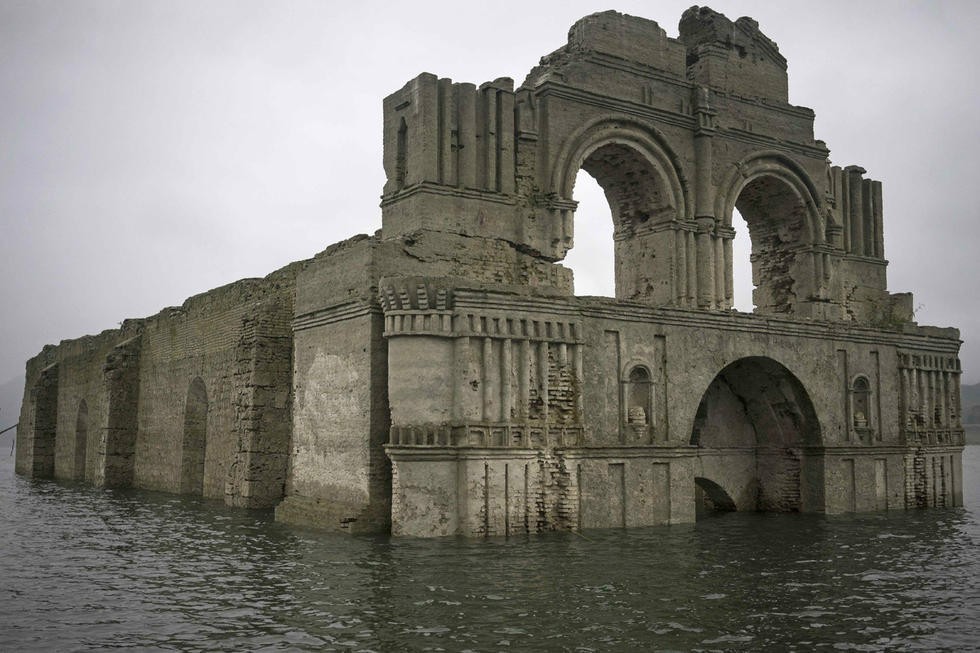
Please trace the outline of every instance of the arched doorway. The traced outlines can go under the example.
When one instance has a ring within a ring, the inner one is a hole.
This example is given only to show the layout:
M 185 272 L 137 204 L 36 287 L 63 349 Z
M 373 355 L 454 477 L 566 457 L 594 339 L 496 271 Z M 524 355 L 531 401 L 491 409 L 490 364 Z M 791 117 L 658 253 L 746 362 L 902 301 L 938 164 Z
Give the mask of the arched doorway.
M 207 437 L 208 398 L 206 388 L 200 377 L 196 377 L 191 383 L 186 397 L 181 458 L 180 485 L 180 493 L 203 495 L 204 471 Z
M 73 478 L 77 480 L 84 480 L 86 471 L 88 428 L 88 410 L 86 401 L 84 399 L 80 402 L 77 414 L 75 433 Z
M 820 427 L 810 398 L 802 384 L 786 367 L 772 359 L 763 357 L 747 357 L 729 364 L 714 378 L 702 396 L 693 425 L 691 443 L 699 448 L 700 477 L 716 486 L 729 488 L 728 496 L 735 509 L 785 512 L 802 510 L 802 447 L 820 444 Z M 698 483 L 714 504 L 719 502 L 707 483 Z

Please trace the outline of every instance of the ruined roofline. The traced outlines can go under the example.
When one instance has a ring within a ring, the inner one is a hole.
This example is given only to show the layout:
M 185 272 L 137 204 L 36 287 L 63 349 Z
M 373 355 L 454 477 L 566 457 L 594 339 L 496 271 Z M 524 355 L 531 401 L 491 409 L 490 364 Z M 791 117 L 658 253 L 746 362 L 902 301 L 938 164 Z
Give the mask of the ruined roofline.
M 314 258 L 310 258 L 290 263 L 262 277 L 246 277 L 191 295 L 179 305 L 163 307 L 149 316 L 136 318 L 125 318 L 119 323 L 119 327 L 106 329 L 94 334 L 86 334 L 71 338 L 62 339 L 56 344 L 45 344 L 37 355 L 29 359 L 28 363 L 59 352 L 64 353 L 67 349 L 98 347 L 98 343 L 109 340 L 118 339 L 121 344 L 139 335 L 148 324 L 163 319 L 167 319 L 194 310 L 200 305 L 217 297 L 236 292 L 246 294 L 250 291 L 275 291 L 280 287 L 276 284 L 283 282 L 292 285 L 297 274 L 303 270 Z

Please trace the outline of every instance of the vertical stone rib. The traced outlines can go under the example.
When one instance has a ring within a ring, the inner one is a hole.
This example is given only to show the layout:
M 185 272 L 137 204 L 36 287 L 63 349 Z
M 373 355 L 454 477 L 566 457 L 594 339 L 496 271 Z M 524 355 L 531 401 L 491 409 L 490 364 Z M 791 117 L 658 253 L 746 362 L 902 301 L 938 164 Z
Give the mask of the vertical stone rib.
M 419 79 L 418 96 L 420 107 L 418 112 L 419 132 L 408 164 L 409 178 L 406 183 L 409 185 L 424 181 L 435 181 L 439 179 L 439 162 L 438 149 L 428 145 L 439 142 L 439 114 L 438 83 L 435 77 L 426 75 Z M 418 176 L 410 174 L 414 167 L 418 172 Z
M 482 103 L 483 111 L 481 124 L 484 136 L 482 149 L 483 167 L 484 174 L 482 181 L 482 188 L 489 190 L 497 190 L 498 185 L 497 172 L 498 149 L 497 138 L 497 122 L 498 118 L 497 107 L 497 90 L 491 87 L 482 89 Z
M 452 81 L 448 79 L 440 79 L 438 83 L 439 114 L 438 118 L 439 126 L 439 183 L 456 186 L 456 167 L 453 132 L 456 131 L 456 117 L 455 96 Z
M 837 208 L 842 228 L 842 245 L 845 253 L 851 253 L 851 238 L 850 227 L 851 223 L 849 195 L 849 176 L 842 171 L 839 167 L 834 167 L 838 176 L 838 189 L 837 200 L 838 204 Z
M 724 239 L 720 236 L 712 236 L 715 253 L 715 259 L 714 263 L 715 277 L 714 283 L 715 293 L 715 307 L 723 309 L 728 307 L 726 305 L 725 290 L 726 284 L 725 275 Z
M 482 388 L 483 392 L 482 415 L 482 421 L 493 421 L 495 416 L 492 405 L 493 403 L 493 372 L 492 368 L 494 364 L 493 355 L 493 340 L 489 337 L 483 337 L 482 365 Z
M 475 85 L 466 83 L 456 85 L 457 92 L 458 118 L 458 151 L 457 155 L 458 163 L 458 186 L 464 188 L 476 188 L 477 146 L 477 138 L 476 105 L 475 101 L 476 91 Z
M 725 303 L 725 307 L 730 309 L 733 305 L 734 300 L 733 277 L 733 243 L 731 238 L 724 238 L 723 243 L 724 270 L 725 276 L 724 283 Z
M 851 253 L 857 256 L 864 256 L 866 253 L 864 239 L 864 222 L 863 181 L 861 177 L 865 170 L 855 166 L 849 166 L 846 170 L 848 174 L 850 227 L 851 243 Z
M 575 387 L 575 401 L 576 409 L 575 424 L 583 424 L 584 408 L 584 398 L 583 394 L 584 382 L 583 353 L 583 347 L 578 343 L 573 346 L 573 356 Z M 582 444 L 581 442 L 576 444 Z
M 459 337 L 454 340 L 453 347 L 454 364 L 452 410 L 451 414 L 454 421 L 461 422 L 466 419 L 466 411 L 464 406 L 466 394 L 466 381 L 469 362 L 469 337 Z
M 675 251 L 676 263 L 674 271 L 674 275 L 676 278 L 676 300 L 679 305 L 686 306 L 688 293 L 686 232 L 678 229 L 675 233 Z
M 875 233 L 876 229 L 875 222 L 875 211 L 873 203 L 873 181 L 865 178 L 862 182 L 862 200 L 863 232 L 862 236 L 865 248 L 865 255 L 870 256 L 880 256 L 875 247 L 876 243 Z
M 498 190 L 503 193 L 512 194 L 515 190 L 515 158 L 516 154 L 515 141 L 515 112 L 514 107 L 515 97 L 512 92 L 503 90 L 498 93 L 498 105 L 499 119 L 497 131 L 498 153 L 499 160 L 498 169 Z
M 530 342 L 527 338 L 520 340 L 519 375 L 519 400 L 518 409 L 521 417 L 525 419 L 529 416 L 530 389 L 531 359 Z M 529 436 L 526 432 L 524 437 L 528 438 Z
M 875 253 L 877 257 L 884 258 L 883 235 L 883 217 L 882 194 L 882 182 L 874 181 L 872 186 L 873 206 L 874 231 Z
M 702 308 L 711 308 L 714 300 L 714 253 L 710 235 L 708 231 L 707 220 L 699 219 L 699 231 L 697 235 L 697 273 L 698 295 L 698 306 Z
M 686 238 L 687 254 L 686 258 L 687 262 L 687 271 L 688 277 L 687 290 L 688 306 L 695 306 L 698 292 L 697 255 L 695 236 L 694 232 L 686 232 Z
M 549 389 L 549 343 L 545 340 L 538 342 L 538 370 L 541 407 L 541 418 L 545 425 L 545 437 L 547 440 L 547 433 L 548 413 L 549 407 L 548 403 Z
M 513 367 L 512 356 L 512 340 L 508 338 L 502 341 L 501 346 L 501 369 L 500 374 L 501 392 L 500 421 L 507 422 L 511 420 L 512 416 L 512 371 Z

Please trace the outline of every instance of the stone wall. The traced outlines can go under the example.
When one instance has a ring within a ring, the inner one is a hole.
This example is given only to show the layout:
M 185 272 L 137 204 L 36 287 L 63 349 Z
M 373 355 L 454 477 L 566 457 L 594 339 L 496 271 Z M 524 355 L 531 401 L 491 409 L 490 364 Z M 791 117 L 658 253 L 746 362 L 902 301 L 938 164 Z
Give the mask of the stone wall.
M 222 498 L 232 504 L 264 508 L 282 498 L 290 433 L 293 284 L 300 262 L 260 279 L 247 279 L 191 298 L 178 308 L 169 308 L 150 318 L 126 321 L 119 329 L 50 346 L 27 364 L 27 387 L 21 417 L 28 427 L 18 450 L 18 472 L 35 476 L 85 480 L 99 485 L 136 487 Z

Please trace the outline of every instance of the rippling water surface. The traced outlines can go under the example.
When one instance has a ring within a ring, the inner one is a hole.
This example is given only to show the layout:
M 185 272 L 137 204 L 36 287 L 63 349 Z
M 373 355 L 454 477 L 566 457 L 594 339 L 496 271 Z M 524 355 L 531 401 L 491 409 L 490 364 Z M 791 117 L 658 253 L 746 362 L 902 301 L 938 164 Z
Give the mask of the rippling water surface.
M 199 500 L 137 491 L 105 491 L 64 483 L 28 481 L 14 475 L 10 459 L 0 462 L 0 651 L 139 650 L 507 651 L 970 650 L 980 649 L 980 446 L 969 446 L 964 459 L 967 508 L 830 518 L 808 515 L 729 514 L 685 526 L 477 541 L 358 538 L 308 531 L 273 523 L 270 514 L 239 511 Z

